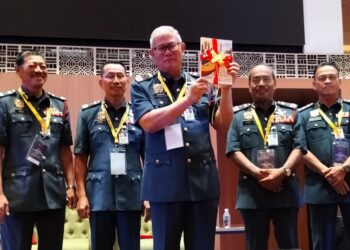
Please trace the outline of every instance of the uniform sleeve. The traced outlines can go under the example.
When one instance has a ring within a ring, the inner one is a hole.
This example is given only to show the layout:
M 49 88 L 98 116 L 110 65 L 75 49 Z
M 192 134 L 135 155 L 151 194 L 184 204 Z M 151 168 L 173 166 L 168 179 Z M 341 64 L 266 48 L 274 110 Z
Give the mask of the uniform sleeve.
M 4 101 L 0 99 L 0 145 L 4 145 L 3 146 L 7 145 L 8 141 L 8 133 L 7 122 L 8 124 L 7 113 L 6 108 L 3 102 Z
M 73 144 L 72 133 L 71 129 L 70 118 L 67 102 L 65 100 L 64 105 L 64 109 L 63 116 L 64 118 L 63 123 L 63 127 L 61 144 L 68 145 L 70 145 L 69 146 Z
M 131 98 L 133 114 L 134 114 L 135 123 L 137 123 L 140 118 L 146 113 L 154 109 L 154 106 L 153 106 L 151 101 L 143 87 L 137 81 L 133 81 L 131 87 Z
M 85 119 L 83 110 L 81 110 L 78 116 L 78 118 L 76 130 L 76 134 L 74 146 L 74 154 L 89 154 L 89 137 L 90 139 L 88 127 L 87 123 Z
M 307 152 L 306 141 L 304 130 L 302 124 L 302 117 L 298 111 L 296 111 L 296 115 L 295 117 L 296 121 L 293 128 L 293 146 L 292 144 L 293 149 L 300 149 L 303 153 L 304 154 Z
M 210 106 L 209 105 L 210 118 L 210 122 L 212 126 L 214 124 L 216 111 L 219 109 L 221 97 L 220 98 L 220 93 L 219 89 L 215 87 L 211 87 L 211 88 L 208 95 L 209 102 Z
M 237 115 L 234 115 L 233 119 L 232 119 L 230 127 L 228 131 L 227 137 L 226 156 L 229 157 L 231 153 L 238 151 L 241 151 L 241 146 L 239 132 L 239 119 L 237 119 Z

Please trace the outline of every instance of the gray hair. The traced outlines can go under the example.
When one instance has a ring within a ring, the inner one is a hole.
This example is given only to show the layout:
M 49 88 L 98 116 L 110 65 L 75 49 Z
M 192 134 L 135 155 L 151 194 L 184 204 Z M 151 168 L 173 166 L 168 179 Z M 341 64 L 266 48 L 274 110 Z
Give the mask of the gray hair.
M 170 26 L 160 26 L 156 28 L 155 28 L 152 33 L 150 37 L 150 46 L 152 49 L 154 39 L 159 36 L 166 34 L 170 34 L 175 36 L 178 41 L 178 42 L 182 42 L 181 36 L 180 35 L 178 31 L 174 27 Z

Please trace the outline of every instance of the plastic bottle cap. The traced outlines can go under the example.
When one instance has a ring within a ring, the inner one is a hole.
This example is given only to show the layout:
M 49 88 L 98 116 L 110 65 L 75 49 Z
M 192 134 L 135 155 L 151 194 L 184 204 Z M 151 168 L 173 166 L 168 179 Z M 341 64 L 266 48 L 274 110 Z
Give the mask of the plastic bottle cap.
M 224 211 L 227 212 L 230 210 L 227 208 L 225 208 Z

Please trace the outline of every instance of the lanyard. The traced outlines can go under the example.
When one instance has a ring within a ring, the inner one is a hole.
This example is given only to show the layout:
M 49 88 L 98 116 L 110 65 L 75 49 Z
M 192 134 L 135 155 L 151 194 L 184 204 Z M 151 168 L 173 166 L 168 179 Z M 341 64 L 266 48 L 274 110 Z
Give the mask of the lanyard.
M 273 112 L 270 116 L 268 120 L 268 121 L 266 129 L 266 133 L 263 132 L 263 129 L 261 123 L 255 110 L 256 109 L 252 109 L 252 113 L 256 124 L 263 140 L 265 147 L 267 144 L 268 133 L 270 132 L 270 131 L 274 117 L 275 109 L 276 111 L 277 106 L 276 106 L 274 111 Z
M 113 124 L 107 111 L 105 106 L 105 102 L 102 102 L 101 104 L 101 108 L 103 113 L 105 116 L 111 132 L 114 139 L 115 144 L 119 143 L 118 142 L 118 135 L 123 125 L 126 121 L 128 116 L 129 111 L 129 107 L 127 104 L 126 110 L 123 115 L 119 124 L 117 128 L 114 128 Z
M 174 100 L 172 95 L 169 89 L 165 83 L 162 76 L 161 77 L 161 72 L 160 74 L 159 70 L 157 76 L 163 88 L 171 102 L 174 103 Z M 177 98 L 177 100 L 178 100 L 184 97 L 186 89 L 187 81 L 182 88 Z
M 46 118 L 45 120 L 42 118 L 35 108 L 28 99 L 27 95 L 24 93 L 21 87 L 20 88 L 19 86 L 18 91 L 25 103 L 31 111 L 38 121 L 40 123 L 42 132 L 44 134 L 48 134 L 50 124 L 51 114 L 51 108 L 49 108 L 47 109 Z
M 339 137 L 341 134 L 341 123 L 343 116 L 343 105 L 341 105 L 341 109 L 338 113 L 337 115 L 338 119 L 338 127 L 333 123 L 323 111 L 319 108 L 318 109 L 319 112 L 322 117 L 332 129 L 336 137 Z

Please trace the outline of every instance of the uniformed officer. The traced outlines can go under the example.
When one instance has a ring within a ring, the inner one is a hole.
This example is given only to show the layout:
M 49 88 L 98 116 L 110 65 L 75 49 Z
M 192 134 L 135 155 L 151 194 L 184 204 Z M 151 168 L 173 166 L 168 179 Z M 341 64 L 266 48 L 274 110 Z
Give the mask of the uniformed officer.
M 1 175 L 0 182 L 0 221 L 3 222 L 1 233 L 2 237 L 2 245 L 4 250 L 31 249 L 33 226 L 36 225 L 39 238 L 39 249 L 62 249 L 62 245 L 65 214 L 66 198 L 70 207 L 75 207 L 74 174 L 70 147 L 72 140 L 68 109 L 65 99 L 44 91 L 43 87 L 47 79 L 47 72 L 46 63 L 42 55 L 35 51 L 23 51 L 16 57 L 16 72 L 22 81 L 22 85 L 16 90 L 5 92 L 0 98 L 0 171 Z
M 227 156 L 237 163 L 240 170 L 239 177 L 236 207 L 240 212 L 244 220 L 248 250 L 268 250 L 269 226 L 272 220 L 275 230 L 275 237 L 280 249 L 293 249 L 298 248 L 297 221 L 298 209 L 300 203 L 298 179 L 293 172 L 297 161 L 301 159 L 301 152 L 305 150 L 303 139 L 303 133 L 298 112 L 295 104 L 274 101 L 274 94 L 276 87 L 276 79 L 273 71 L 268 65 L 257 65 L 249 72 L 249 91 L 253 101 L 253 104 L 245 104 L 234 108 L 235 112 L 228 134 L 227 148 L 226 150 Z
M 78 199 L 77 210 L 80 217 L 85 218 L 90 217 L 92 245 L 92 250 L 105 250 L 112 249 L 115 241 L 115 229 L 117 229 L 118 242 L 121 250 L 140 250 L 140 224 L 142 205 L 140 194 L 142 177 L 141 158 L 143 154 L 143 134 L 141 128 L 134 124 L 133 114 L 130 106 L 124 98 L 126 87 L 129 82 L 124 67 L 121 63 L 107 63 L 101 67 L 101 76 L 99 83 L 105 94 L 104 100 L 83 106 L 78 118 L 74 152 L 75 156 L 75 163 Z
M 219 109 L 214 109 L 216 102 L 213 91 L 209 89 L 209 83 L 203 78 L 195 79 L 182 69 L 182 62 L 185 46 L 177 30 L 169 26 L 160 26 L 151 33 L 149 53 L 160 70 L 152 77 L 143 81 L 133 81 L 131 95 L 135 121 L 142 127 L 145 132 L 146 147 L 144 177 L 142 185 L 142 196 L 144 200 L 149 200 L 152 212 L 152 221 L 155 250 L 172 250 L 179 249 L 181 235 L 184 231 L 185 249 L 210 250 L 214 249 L 214 240 L 219 192 L 219 184 L 214 153 L 211 145 L 209 129 L 209 123 L 213 114 L 213 124 L 216 129 L 222 125 L 227 128 L 232 117 L 232 107 L 231 86 L 221 87 L 221 104 Z M 235 80 L 238 69 L 238 65 L 234 62 L 228 70 Z
M 350 112 L 350 101 L 344 100 L 340 97 L 340 90 L 341 82 L 339 78 L 339 70 L 336 64 L 332 62 L 323 62 L 314 69 L 313 86 L 318 96 L 318 101 L 301 108 L 301 112 L 303 127 L 306 135 L 308 151 L 304 158 L 307 168 L 305 184 L 305 202 L 308 204 L 313 250 L 320 250 L 333 249 L 335 228 L 337 217 L 337 210 L 340 209 L 343 219 L 345 232 L 347 239 L 350 239 L 350 210 L 349 175 L 350 169 L 349 146 L 350 130 L 349 126 Z

